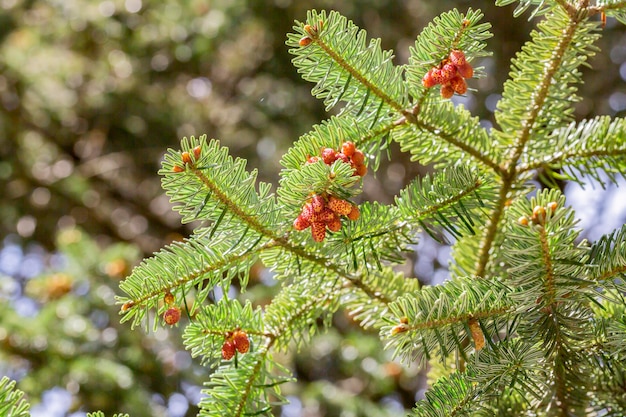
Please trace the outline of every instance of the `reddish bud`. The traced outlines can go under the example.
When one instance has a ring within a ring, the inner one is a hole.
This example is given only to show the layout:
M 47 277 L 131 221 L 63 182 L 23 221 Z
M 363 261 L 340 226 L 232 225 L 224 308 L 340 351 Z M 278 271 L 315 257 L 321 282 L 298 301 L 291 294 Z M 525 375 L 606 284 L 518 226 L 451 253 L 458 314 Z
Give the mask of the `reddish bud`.
M 341 228 L 341 221 L 339 217 L 335 214 L 332 219 L 331 221 L 327 222 L 327 226 L 330 231 L 334 232 L 338 232 Z
M 308 25 L 308 24 L 304 26 L 304 29 L 308 34 L 312 36 L 316 36 L 317 34 L 317 28 L 314 26 Z
M 352 208 L 350 212 L 347 216 L 350 220 L 355 221 L 360 217 L 360 212 L 359 208 L 355 205 L 356 206 L 352 206 Z
M 464 78 L 469 79 L 467 78 L 472 78 L 474 73 L 473 68 L 470 63 L 467 62 L 463 65 L 461 65 L 457 67 L 457 72 Z
M 313 218 L 314 212 L 312 205 L 310 203 L 306 203 L 302 208 L 300 216 L 305 220 L 308 222 L 312 222 Z
M 442 84 L 444 81 L 443 73 L 442 73 L 441 69 L 437 68 L 430 69 L 431 75 L 436 84 Z
M 234 342 L 231 340 L 226 340 L 223 345 L 221 351 L 223 360 L 229 360 L 233 358 L 235 354 L 236 348 Z
M 125 312 L 135 305 L 136 304 L 132 301 L 127 301 L 129 302 L 124 303 L 121 308 L 121 312 Z
M 351 211 L 353 207 L 351 203 L 345 200 L 341 199 L 331 196 L 329 201 L 328 206 L 331 210 L 340 215 L 348 215 Z
M 250 343 L 249 339 L 247 335 L 244 331 L 238 330 L 234 332 L 232 337 L 234 345 L 237 351 L 242 354 L 247 353 L 249 349 Z
M 197 146 L 193 148 L 194 159 L 197 161 L 200 158 L 201 154 L 201 146 Z
M 333 149 L 331 148 L 324 148 L 321 153 L 322 160 L 328 165 L 331 165 L 337 158 L 336 154 L 338 153 Z
M 174 303 L 175 298 L 173 294 L 169 291 L 165 293 L 164 298 L 164 302 L 166 305 L 170 305 Z
M 191 163 L 191 157 L 189 153 L 190 152 L 183 152 L 181 155 L 182 160 L 184 164 L 188 164 Z
M 307 220 L 301 215 L 300 215 L 294 220 L 293 225 L 293 227 L 297 230 L 299 231 L 304 230 L 310 226 L 310 222 Z
M 558 203 L 553 201 L 554 202 L 549 202 L 546 206 L 547 210 L 548 209 L 552 212 L 556 211 L 556 210 L 558 207 Z
M 368 170 L 366 166 L 362 164 L 355 167 L 355 174 L 362 177 L 365 176 Z
M 542 224 L 545 222 L 546 216 L 546 211 L 545 207 L 541 206 L 535 206 L 533 210 L 531 219 L 534 223 L 538 224 Z
M 311 223 L 311 231 L 313 239 L 316 242 L 321 242 L 325 239 L 326 233 L 326 224 L 322 222 L 316 222 L 318 221 Z
M 442 84 L 445 84 L 451 81 L 457 74 L 457 67 L 450 63 L 446 63 L 441 69 Z
M 446 84 L 441 86 L 440 93 L 441 97 L 447 99 L 451 98 L 454 94 L 454 90 L 450 84 Z
M 174 165 L 172 169 L 173 172 L 177 173 L 184 172 L 184 168 L 181 167 L 177 165 Z
M 365 158 L 365 156 L 363 152 L 357 149 L 351 157 L 351 161 L 356 165 L 360 165 L 364 164 Z
M 305 47 L 311 44 L 312 43 L 312 39 L 306 35 L 299 40 L 299 44 L 301 47 Z
M 450 81 L 450 85 L 454 91 L 458 94 L 465 94 L 467 90 L 467 85 L 463 77 L 457 75 Z
M 522 226 L 528 226 L 529 222 L 529 220 L 526 216 L 522 216 L 518 218 L 518 224 L 520 224 Z
M 314 194 L 311 199 L 311 206 L 312 208 L 314 213 L 319 213 L 323 210 L 326 205 L 326 203 L 324 199 L 321 195 L 317 194 Z
M 311 156 L 307 159 L 306 164 L 312 164 L 317 162 L 321 159 L 317 156 Z
M 391 329 L 391 334 L 392 336 L 397 334 L 405 332 L 409 329 L 408 325 L 402 323 L 398 325 L 397 325 Z
M 356 150 L 355 144 L 351 141 L 347 141 L 342 144 L 342 152 L 345 156 L 350 157 L 353 155 Z
M 171 307 L 165 312 L 163 317 L 165 322 L 169 325 L 173 325 L 177 323 L 180 319 L 181 317 L 181 312 L 179 308 L 177 307 Z
M 345 163 L 350 163 L 349 157 L 343 153 L 337 153 L 337 159 L 340 160 Z
M 325 207 L 320 213 L 315 216 L 315 221 L 318 221 L 326 223 L 332 221 L 335 217 L 336 215 L 334 211 L 327 207 Z
M 460 50 L 452 50 L 449 55 L 450 62 L 456 66 L 461 66 L 465 64 L 466 62 L 466 58 L 464 52 Z
M 424 76 L 422 80 L 422 85 L 426 88 L 430 88 L 438 84 L 433 74 L 433 69 L 430 69 Z

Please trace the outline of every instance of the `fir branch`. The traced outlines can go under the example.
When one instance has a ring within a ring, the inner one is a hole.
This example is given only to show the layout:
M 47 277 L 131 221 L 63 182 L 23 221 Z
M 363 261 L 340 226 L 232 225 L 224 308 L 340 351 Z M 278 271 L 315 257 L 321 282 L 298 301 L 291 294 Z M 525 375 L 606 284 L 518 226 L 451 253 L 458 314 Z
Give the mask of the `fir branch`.
M 304 79 L 317 83 L 312 92 L 316 97 L 323 98 L 328 110 L 341 102 L 346 103 L 341 114 L 349 114 L 358 117 L 360 121 L 374 126 L 380 120 L 385 120 L 389 112 L 403 112 L 408 101 L 405 85 L 402 81 L 402 70 L 392 64 L 393 55 L 391 51 L 382 51 L 380 47 L 380 39 L 371 40 L 366 46 L 366 33 L 335 11 L 329 13 L 309 11 L 307 18 L 307 26 L 300 24 L 293 27 L 298 33 L 288 35 L 287 45 L 291 46 L 290 52 L 295 55 L 292 61 Z M 302 35 L 312 40 L 308 46 L 300 47 L 299 40 Z
M 540 16 L 545 14 L 554 7 L 554 4 L 548 1 L 542 0 L 496 0 L 496 6 L 505 6 L 514 3 L 519 2 L 513 13 L 513 17 L 518 17 L 526 11 L 530 6 L 534 5 L 536 6 L 529 19 L 531 19 L 536 16 Z M 557 3 L 562 6 L 566 2 L 562 0 L 558 0 L 554 3 Z M 564 7 L 569 12 L 572 7 Z
M 523 48 L 514 61 L 510 80 L 505 83 L 503 98 L 498 104 L 495 116 L 502 130 L 493 134 L 503 145 L 510 144 L 511 148 L 508 159 L 508 174 L 514 177 L 516 170 L 516 165 L 531 138 L 541 138 L 564 121 L 570 118 L 572 113 L 571 102 L 574 97 L 574 86 L 564 87 L 566 85 L 580 82 L 580 73 L 577 69 L 593 53 L 592 44 L 599 36 L 592 33 L 597 24 L 571 17 L 559 8 L 554 10 L 538 27 L 539 31 L 533 32 L 531 41 Z
M 340 117 L 334 116 L 318 125 L 313 126 L 311 131 L 301 136 L 299 140 L 295 142 L 281 159 L 281 165 L 285 168 L 281 174 L 283 178 L 291 175 L 292 171 L 302 169 L 309 156 L 318 156 L 322 148 L 328 147 L 339 150 L 343 142 L 351 141 L 367 155 L 369 165 L 373 165 L 375 170 L 380 158 L 380 153 L 387 145 L 390 132 L 401 125 L 395 121 L 390 121 L 374 128 L 370 128 L 349 115 L 343 115 Z
M 409 92 L 416 102 L 412 114 L 417 115 L 426 97 L 436 97 L 439 93 L 434 89 L 428 89 L 422 86 L 422 78 L 432 68 L 438 65 L 443 59 L 447 58 L 451 50 L 458 49 L 463 51 L 469 62 L 476 58 L 490 55 L 484 51 L 486 41 L 493 35 L 488 31 L 492 26 L 488 23 L 479 23 L 484 16 L 481 11 L 469 8 L 464 14 L 455 9 L 444 13 L 434 18 L 432 22 L 427 25 L 418 36 L 414 45 L 410 49 L 409 63 L 406 67 L 406 76 Z M 481 69 L 477 68 L 475 72 L 475 77 L 483 76 Z
M 429 224 L 436 224 L 458 238 L 466 234 L 475 234 L 475 227 L 480 227 L 484 221 L 484 210 L 488 210 L 489 206 L 495 195 L 495 184 L 484 175 L 480 175 L 463 165 L 449 167 L 433 176 L 415 180 L 402 191 L 396 199 L 396 203 L 404 219 L 419 224 L 432 234 L 433 230 Z
M 190 352 L 192 357 L 200 357 L 203 364 L 210 366 L 216 366 L 221 359 L 221 348 L 228 333 L 238 329 L 244 331 L 249 337 L 251 346 L 260 345 L 267 336 L 264 330 L 261 308 L 253 309 L 249 300 L 242 306 L 240 302 L 224 297 L 214 304 L 206 306 L 199 310 L 194 317 L 194 321 L 185 328 L 183 338 L 185 346 Z
M 6 376 L 3 376 L 0 380 L 0 415 L 10 417 L 26 417 L 30 416 L 29 410 L 30 406 L 23 398 L 24 394 L 22 391 L 16 388 L 16 382 L 10 379 Z
M 372 271 L 372 273 L 361 276 L 361 280 L 369 290 L 367 292 L 361 289 L 356 288 L 352 285 L 345 285 L 342 289 L 341 304 L 349 313 L 364 329 L 373 328 L 378 330 L 393 320 L 393 316 L 389 308 L 389 303 L 397 299 L 404 294 L 409 293 L 416 293 L 419 289 L 419 280 L 412 278 L 408 278 L 400 273 L 396 273 L 390 268 L 386 268 L 381 271 Z M 384 297 L 371 297 L 372 292 L 374 294 L 384 294 Z
M 525 155 L 517 171 L 521 173 L 543 167 L 549 167 L 550 171 L 562 170 L 559 179 L 566 179 L 581 183 L 580 174 L 590 176 L 604 186 L 605 180 L 597 171 L 603 171 L 615 183 L 617 175 L 623 176 L 626 169 L 626 120 L 621 118 L 613 120 L 605 115 L 593 119 L 571 124 L 561 129 L 557 129 L 548 139 L 552 143 L 549 148 L 543 147 L 532 152 L 532 154 Z
M 418 160 L 425 165 L 434 163 L 440 166 L 444 163 L 461 163 L 468 161 L 474 166 L 484 165 L 491 168 L 495 172 L 501 175 L 503 170 L 494 159 L 493 147 L 485 129 L 481 126 L 477 117 L 473 117 L 463 106 L 455 106 L 449 101 L 430 97 L 419 109 L 417 115 L 410 118 L 398 128 L 391 131 L 391 138 L 400 144 L 402 150 L 412 153 L 412 160 Z
M 591 53 L 591 43 L 598 37 L 590 34 L 596 26 L 583 20 L 575 20 L 557 8 L 540 26 L 541 32 L 533 32 L 533 39 L 515 61 L 511 80 L 507 81 L 496 115 L 502 131 L 493 131 L 493 136 L 503 143 L 513 141 L 507 163 L 499 197 L 484 233 L 475 274 L 480 277 L 484 275 L 508 196 L 517 180 L 517 176 L 521 174 L 518 170 L 518 163 L 531 137 L 542 138 L 542 132 L 554 128 L 555 120 L 558 124 L 572 112 L 564 107 L 571 92 L 561 87 L 563 83 L 578 81 L 580 76 L 576 69 Z M 547 55 L 543 58 L 537 51 Z M 561 33 L 556 38 L 553 33 Z
M 516 308 L 509 297 L 510 289 L 497 281 L 488 282 L 484 280 L 478 281 L 474 278 L 459 277 L 438 286 L 426 287 L 414 294 L 406 294 L 390 304 L 390 308 L 396 319 L 381 329 L 381 336 L 387 339 L 387 347 L 395 347 L 394 355 L 407 362 L 417 360 L 419 364 L 434 356 L 445 357 L 456 349 L 465 357 L 465 340 L 472 336 L 466 323 L 471 319 L 487 321 L 492 320 L 494 334 L 504 327 L 508 319 L 507 315 Z
M 519 395 L 527 401 L 531 401 L 531 397 L 537 400 L 541 399 L 549 387 L 545 370 L 544 352 L 536 346 L 517 338 L 502 341 L 476 355 L 468 361 L 467 371 L 470 381 L 477 383 L 480 388 L 480 400 L 489 403 L 498 402 L 502 397 L 502 392 L 507 392 L 507 396 Z M 502 408 L 493 407 L 497 410 Z
M 238 233 L 228 234 L 218 233 L 212 236 L 208 233 L 208 229 L 200 229 L 196 234 L 182 242 L 176 242 L 164 248 L 153 257 L 145 260 L 120 284 L 120 289 L 126 293 L 128 297 L 118 297 L 118 302 L 122 304 L 123 322 L 132 320 L 132 326 L 140 324 L 150 309 L 158 310 L 161 300 L 166 293 L 172 293 L 177 300 L 184 300 L 186 294 L 195 294 L 194 304 L 199 305 L 207 298 L 214 287 L 218 285 L 229 286 L 232 279 L 238 277 L 241 285 L 244 289 L 248 279 L 249 269 L 256 261 L 260 253 L 278 244 L 274 241 L 260 242 L 258 237 L 252 234 L 245 236 L 242 243 Z M 193 288 L 201 285 L 194 293 Z M 245 233 L 241 229 L 240 234 Z M 162 306 L 163 312 L 166 306 Z
M 585 276 L 588 253 L 585 244 L 573 246 L 578 234 L 573 227 L 575 222 L 571 210 L 563 207 L 564 199 L 557 190 L 546 190 L 529 201 L 521 200 L 511 207 L 508 216 L 513 226 L 508 228 L 503 246 L 504 253 L 510 264 L 509 273 L 510 284 L 519 290 L 511 296 L 518 302 L 518 312 L 523 314 L 517 329 L 523 338 L 540 337 L 547 361 L 552 370 L 554 389 L 544 397 L 564 413 L 572 408 L 583 407 L 585 395 L 584 379 L 586 363 L 580 350 L 582 346 L 580 342 L 592 337 L 591 322 L 591 312 L 587 306 L 587 291 L 582 284 L 586 284 Z M 525 215 L 529 223 L 517 221 Z M 574 380 L 581 381 L 573 388 L 570 382 Z
M 227 148 L 220 146 L 219 141 L 213 139 L 207 142 L 205 134 L 198 139 L 192 137 L 181 140 L 182 153 L 172 150 L 168 150 L 159 173 L 163 175 L 162 186 L 173 203 L 179 203 L 173 208 L 181 213 L 183 222 L 206 220 L 214 222 L 217 228 L 226 211 L 253 230 L 266 237 L 275 239 L 279 238 L 280 233 L 276 233 L 276 225 L 281 223 L 281 214 L 276 206 L 274 196 L 270 194 L 271 184 L 258 183 L 259 192 L 255 191 L 257 170 L 248 173 L 245 169 L 246 161 L 238 158 L 234 160 L 229 154 Z M 198 147 L 200 156 L 197 160 L 191 159 L 187 162 L 183 161 L 182 152 L 190 154 Z
M 417 417 L 450 417 L 476 415 L 483 415 L 480 411 L 481 405 L 478 399 L 478 392 L 479 390 L 465 374 L 454 373 L 448 378 L 440 378 L 425 394 L 425 399 L 418 401 L 410 416 Z

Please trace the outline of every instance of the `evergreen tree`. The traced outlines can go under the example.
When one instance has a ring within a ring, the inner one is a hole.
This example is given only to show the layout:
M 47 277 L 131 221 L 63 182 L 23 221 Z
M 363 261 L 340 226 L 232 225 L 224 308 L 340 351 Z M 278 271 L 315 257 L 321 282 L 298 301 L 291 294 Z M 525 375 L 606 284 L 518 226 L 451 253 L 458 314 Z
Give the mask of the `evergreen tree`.
M 366 33 L 338 13 L 309 11 L 305 22 L 297 22 L 287 41 L 301 77 L 316 84 L 311 92 L 337 113 L 297 140 L 282 159 L 281 180 L 274 194 L 271 184 L 256 182 L 257 171 L 246 171 L 246 161 L 232 157 L 216 139 L 184 138 L 179 150 L 168 150 L 161 167 L 162 185 L 185 223 L 202 221 L 189 238 L 172 244 L 141 263 L 121 285 L 122 321 L 152 327 L 185 323 L 184 344 L 211 372 L 200 407 L 202 416 L 271 415 L 274 407 L 284 402 L 280 387 L 293 376 L 276 358 L 276 352 L 300 348 L 327 325 L 334 312 L 344 308 L 364 327 L 378 330 L 383 346 L 407 363 L 432 364 L 434 383 L 412 412 L 416 416 L 485 415 L 625 415 L 625 316 L 626 226 L 591 243 L 580 239 L 575 214 L 556 185 L 558 180 L 611 182 L 625 173 L 626 125 L 621 118 L 602 117 L 576 122 L 572 116 L 582 65 L 595 53 L 604 14 L 626 23 L 626 1 L 518 1 L 516 16 L 531 8 L 540 23 L 514 61 L 495 114 L 496 128 L 486 129 L 466 110 L 448 99 L 454 93 L 463 94 L 474 77 L 486 76 L 481 68 L 471 68 L 475 59 L 484 56 L 490 26 L 479 11 L 451 11 L 438 16 L 418 37 L 406 66 L 393 66 L 391 51 L 382 51 L 379 40 L 367 40 Z M 416 161 L 434 166 L 434 175 L 413 181 L 388 205 L 375 202 L 354 203 L 364 175 L 372 175 L 393 140 Z M 423 232 L 453 239 L 449 280 L 440 285 L 420 288 L 416 280 L 394 270 Z M 234 281 L 245 290 L 251 269 L 258 261 L 272 271 L 281 289 L 268 305 L 256 307 L 228 295 Z M 541 190 L 533 180 L 538 177 L 549 187 Z

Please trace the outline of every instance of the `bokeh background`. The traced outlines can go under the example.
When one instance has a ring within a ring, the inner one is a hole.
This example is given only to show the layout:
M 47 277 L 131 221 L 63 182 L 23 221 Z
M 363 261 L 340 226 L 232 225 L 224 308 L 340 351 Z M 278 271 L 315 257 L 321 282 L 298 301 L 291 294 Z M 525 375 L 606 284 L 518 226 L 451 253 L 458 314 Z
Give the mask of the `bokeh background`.
M 493 123 L 492 113 L 508 73 L 509 61 L 529 35 L 532 25 L 524 18 L 512 18 L 513 7 L 497 8 L 489 1 L 383 0 L 341 1 L 245 0 L 0 0 L 0 305 L 0 374 L 15 378 L 33 406 L 32 416 L 84 416 L 86 411 L 127 412 L 134 416 L 194 416 L 206 372 L 182 348 L 179 328 L 148 331 L 120 324 L 114 299 L 119 281 L 144 257 L 191 232 L 172 211 L 156 175 L 162 155 L 168 147 L 176 148 L 182 136 L 206 134 L 222 141 L 234 155 L 247 159 L 249 169 L 258 168 L 260 180 L 277 183 L 280 157 L 299 136 L 328 116 L 292 66 L 284 41 L 295 20 L 304 20 L 308 8 L 338 10 L 396 52 L 395 63 L 404 64 L 417 34 L 435 15 L 452 8 L 480 8 L 493 26 L 494 37 L 487 43 L 494 55 L 475 64 L 486 68 L 487 78 L 470 81 L 471 93 L 453 100 L 468 107 L 487 127 Z M 275 412 L 281 416 L 398 416 L 424 394 L 426 370 L 402 367 L 383 352 L 375 334 L 360 331 L 344 312 L 337 313 L 333 328 L 315 338 L 308 348 L 283 358 L 299 380 L 284 387 L 291 403 Z M 590 62 L 575 113 L 577 120 L 601 114 L 623 116 L 626 109 L 626 30 L 610 18 L 599 43 L 601 50 Z M 613 185 L 604 189 L 597 184 L 561 184 L 580 215 L 585 237 L 593 240 L 625 222 L 626 200 Z M 391 162 L 384 160 L 377 174 L 366 177 L 362 199 L 388 202 L 409 180 L 428 171 L 392 146 Z M 402 270 L 428 284 L 446 279 L 450 248 L 424 236 Z M 269 273 L 258 266 L 245 297 L 261 304 L 277 291 Z

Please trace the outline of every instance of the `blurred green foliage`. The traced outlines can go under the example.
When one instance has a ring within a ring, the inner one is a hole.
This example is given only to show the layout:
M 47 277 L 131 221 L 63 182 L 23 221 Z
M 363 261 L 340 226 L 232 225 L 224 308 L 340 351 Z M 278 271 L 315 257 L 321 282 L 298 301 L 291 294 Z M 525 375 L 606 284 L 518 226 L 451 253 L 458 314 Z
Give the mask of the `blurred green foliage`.
M 383 48 L 397 50 L 396 63 L 403 63 L 416 35 L 435 14 L 453 7 L 482 9 L 496 32 L 490 46 L 495 56 L 482 62 L 491 77 L 477 81 L 464 104 L 488 123 L 491 119 L 490 96 L 499 92 L 509 60 L 530 31 L 521 19 L 509 24 L 511 12 L 486 1 L 427 2 L 408 0 L 315 1 L 273 0 L 0 0 L 0 238 L 0 300 L 6 305 L 0 323 L 0 371 L 16 378 L 34 406 L 51 388 L 60 387 L 72 396 L 68 411 L 130 412 L 132 416 L 166 416 L 168 401 L 177 393 L 194 403 L 194 386 L 205 379 L 181 350 L 178 327 L 149 334 L 120 325 L 114 300 L 118 282 L 143 255 L 186 233 L 161 190 L 156 173 L 164 151 L 184 136 L 205 134 L 218 139 L 260 171 L 260 180 L 276 182 L 279 159 L 293 141 L 326 116 L 323 108 L 291 66 L 284 40 L 295 19 L 303 20 L 308 9 L 336 8 L 374 37 L 383 37 Z M 292 404 L 284 410 L 284 416 L 317 415 L 376 416 L 395 415 L 412 406 L 427 377 L 415 369 L 402 369 L 383 353 L 375 336 L 361 333 L 346 316 L 337 315 L 334 329 L 285 362 L 292 363 L 299 381 L 287 387 Z M 577 108 L 577 117 L 621 111 L 607 104 L 626 54 L 622 45 L 623 29 L 608 24 L 601 48 L 612 51 L 590 64 L 601 77 L 592 77 L 580 94 L 589 98 Z M 398 155 L 365 182 L 363 199 L 389 202 L 397 191 L 426 168 L 413 165 L 406 156 Z M 262 305 L 273 292 L 272 280 L 266 271 L 258 270 L 249 291 L 243 295 Z M 422 280 L 430 280 L 440 266 L 435 248 L 420 252 L 432 255 L 408 264 Z M 195 415 L 193 404 L 185 415 Z

